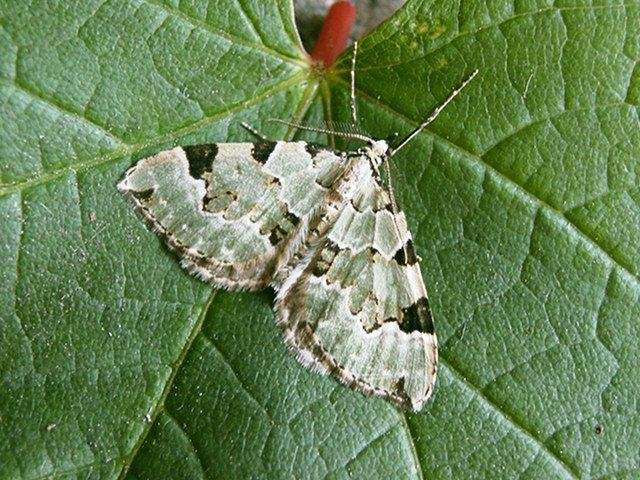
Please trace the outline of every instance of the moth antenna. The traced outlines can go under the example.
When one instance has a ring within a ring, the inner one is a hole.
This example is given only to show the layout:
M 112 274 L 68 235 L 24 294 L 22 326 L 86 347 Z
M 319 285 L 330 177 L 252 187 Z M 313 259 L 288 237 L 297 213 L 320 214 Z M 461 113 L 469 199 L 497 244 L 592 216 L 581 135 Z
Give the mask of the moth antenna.
M 353 48 L 353 53 L 351 65 L 351 70 L 350 75 L 351 79 L 350 90 L 350 104 L 352 120 L 353 125 L 357 125 L 357 116 L 355 96 L 355 75 L 356 59 L 358 46 L 358 42 L 355 40 Z
M 411 133 L 401 142 L 399 146 L 394 149 L 390 149 L 389 153 L 389 157 L 393 156 L 396 153 L 408 143 L 416 136 L 427 126 L 437 118 L 437 117 L 448 104 L 469 84 L 478 73 L 479 69 L 476 69 L 455 89 L 451 92 L 444 102 L 439 105 L 436 109 L 432 111 L 430 115 Z
M 324 127 L 330 130 L 338 131 L 348 133 L 353 133 L 368 136 L 367 133 L 363 131 L 356 125 L 349 123 L 333 121 L 324 121 Z
M 365 135 L 357 133 L 351 132 L 343 132 L 322 128 L 310 127 L 293 122 L 290 122 L 278 119 L 268 119 L 270 121 L 286 125 L 292 127 L 307 131 L 309 131 L 342 137 L 343 138 L 359 140 L 369 143 L 373 143 L 375 141 L 373 139 Z
M 243 127 L 255 136 L 266 142 L 271 142 L 271 140 L 267 138 L 267 137 L 260 133 L 254 128 L 248 124 L 244 122 L 241 122 L 242 127 Z

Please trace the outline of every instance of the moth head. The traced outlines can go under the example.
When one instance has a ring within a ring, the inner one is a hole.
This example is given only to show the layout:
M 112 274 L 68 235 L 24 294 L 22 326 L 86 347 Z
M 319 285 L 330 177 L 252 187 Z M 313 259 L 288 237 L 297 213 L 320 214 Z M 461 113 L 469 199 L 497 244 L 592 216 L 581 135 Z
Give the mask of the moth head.
M 369 140 L 365 146 L 362 151 L 368 158 L 371 162 L 373 167 L 377 169 L 388 155 L 389 147 L 385 140 Z

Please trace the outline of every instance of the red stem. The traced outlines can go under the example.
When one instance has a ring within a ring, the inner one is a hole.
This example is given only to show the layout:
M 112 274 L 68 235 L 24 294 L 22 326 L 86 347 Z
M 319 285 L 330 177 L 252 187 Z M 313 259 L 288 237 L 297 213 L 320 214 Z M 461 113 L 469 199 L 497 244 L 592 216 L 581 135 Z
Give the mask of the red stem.
M 329 10 L 313 50 L 310 55 L 313 60 L 320 61 L 326 67 L 331 66 L 339 54 L 344 50 L 353 24 L 356 16 L 356 7 L 351 1 L 345 0 L 341 0 L 334 3 Z

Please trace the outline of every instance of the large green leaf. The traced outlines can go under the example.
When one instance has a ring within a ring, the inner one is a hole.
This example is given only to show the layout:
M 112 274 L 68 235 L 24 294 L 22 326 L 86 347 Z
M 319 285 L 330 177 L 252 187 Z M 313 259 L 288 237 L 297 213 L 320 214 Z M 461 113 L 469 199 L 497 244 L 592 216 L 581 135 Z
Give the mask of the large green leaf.
M 415 236 L 442 346 L 439 378 L 434 397 L 420 414 L 404 414 L 382 400 L 369 399 L 305 370 L 287 353 L 272 317 L 272 293 L 218 293 L 187 275 L 153 233 L 147 231 L 115 189 L 116 182 L 133 161 L 173 144 L 248 139 L 239 122 L 244 119 L 275 138 L 290 134 L 266 119 L 273 117 L 317 123 L 322 119 L 346 119 L 348 57 L 323 79 L 309 68 L 298 45 L 290 3 L 256 0 L 152 0 L 0 1 L 0 397 L 0 478 L 517 478 L 638 478 L 640 474 L 640 189 L 640 135 L 638 116 L 640 97 L 640 5 L 603 2 L 445 2 L 413 0 L 362 42 L 358 62 L 359 113 L 364 129 L 379 137 L 408 132 L 475 67 L 481 73 L 430 128 L 394 159 L 394 182 Z

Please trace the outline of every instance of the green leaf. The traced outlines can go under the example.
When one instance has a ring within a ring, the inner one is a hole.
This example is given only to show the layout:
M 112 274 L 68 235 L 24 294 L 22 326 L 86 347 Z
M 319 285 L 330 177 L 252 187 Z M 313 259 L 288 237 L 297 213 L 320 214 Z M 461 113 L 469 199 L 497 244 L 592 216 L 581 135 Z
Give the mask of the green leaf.
M 615 2 L 466 2 L 460 3 L 413 0 L 361 42 L 356 79 L 362 128 L 379 137 L 410 132 L 474 68 L 481 70 L 477 79 L 393 162 L 394 184 L 413 231 L 436 321 L 441 359 L 436 392 L 421 414 L 404 414 L 382 400 L 370 399 L 304 369 L 287 353 L 272 316 L 273 293 L 219 293 L 188 275 L 135 216 L 114 187 L 125 169 L 138 159 L 174 144 L 249 139 L 239 122 L 245 120 L 274 138 L 290 138 L 290 133 L 266 119 L 347 120 L 349 56 L 324 76 L 309 68 L 298 42 L 289 2 L 246 0 L 118 0 L 17 2 L 0 0 L 0 362 L 0 478 L 628 478 L 640 476 L 639 364 L 640 352 L 640 134 L 638 112 L 640 97 L 640 6 Z

